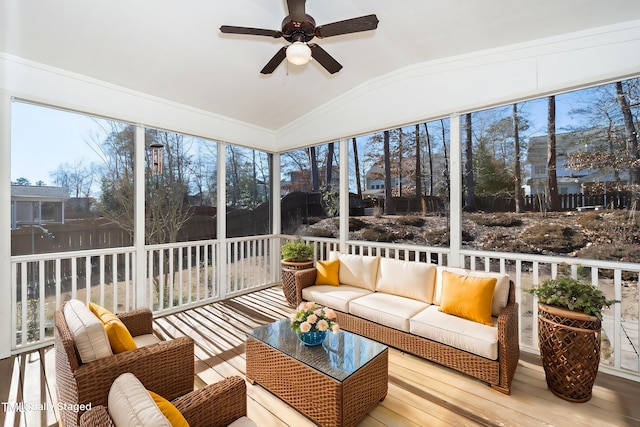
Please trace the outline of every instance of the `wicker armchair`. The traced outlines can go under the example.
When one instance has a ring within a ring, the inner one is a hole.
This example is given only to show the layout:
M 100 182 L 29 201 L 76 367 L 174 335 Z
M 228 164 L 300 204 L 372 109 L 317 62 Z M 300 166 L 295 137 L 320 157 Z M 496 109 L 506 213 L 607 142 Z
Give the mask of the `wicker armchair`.
M 224 427 L 236 420 L 247 415 L 246 382 L 238 376 L 233 376 L 189 393 L 172 401 L 172 403 L 182 414 L 191 427 Z M 100 405 L 86 412 L 80 417 L 80 427 L 103 427 L 114 426 L 105 406 Z M 250 425 L 250 421 L 246 420 L 245 425 Z
M 78 405 L 91 403 L 92 408 L 98 405 L 106 405 L 110 387 L 113 381 L 122 373 L 131 372 L 148 388 L 170 400 L 186 394 L 193 390 L 194 378 L 194 344 L 192 338 L 182 337 L 110 356 L 88 363 L 82 363 L 75 346 L 73 338 L 62 311 L 57 311 L 55 315 L 55 346 L 56 386 L 62 425 L 68 427 L 77 427 L 83 411 L 77 411 Z M 147 309 L 140 309 L 118 315 L 133 337 L 152 333 L 152 313 Z

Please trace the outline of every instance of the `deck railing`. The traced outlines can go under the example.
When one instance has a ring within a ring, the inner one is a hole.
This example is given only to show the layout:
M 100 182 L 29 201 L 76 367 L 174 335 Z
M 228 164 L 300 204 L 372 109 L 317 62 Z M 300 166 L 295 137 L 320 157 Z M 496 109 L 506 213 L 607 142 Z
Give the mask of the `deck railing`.
M 561 274 L 585 278 L 603 290 L 608 297 L 621 301 L 604 312 L 601 370 L 640 382 L 639 332 L 640 303 L 637 290 L 640 264 L 609 262 L 574 258 L 461 250 L 458 262 L 454 263 L 449 249 L 359 241 L 347 241 L 345 251 L 355 254 L 366 254 L 441 265 L 459 265 L 470 269 L 508 273 L 516 286 L 516 296 L 520 309 L 520 344 L 523 351 L 538 353 L 536 312 L 537 299 L 526 291 L 543 280 Z M 78 298 L 86 302 L 93 301 L 115 312 L 126 311 L 136 306 L 135 300 L 141 293 L 135 286 L 138 273 L 134 248 L 122 248 L 11 257 L 11 278 L 14 285 L 11 326 L 13 334 L 12 352 L 16 353 L 51 344 L 53 337 L 53 320 L 55 311 L 68 298 Z M 164 314 L 227 298 L 273 285 L 280 280 L 279 255 L 280 244 L 295 237 L 275 235 L 228 239 L 223 242 L 211 240 L 149 246 L 145 248 L 144 282 L 147 306 L 157 314 Z M 302 237 L 315 247 L 314 259 L 327 259 L 329 252 L 341 247 L 337 239 Z
M 14 286 L 11 322 L 12 352 L 17 353 L 48 345 L 53 341 L 54 313 L 68 299 L 77 298 L 87 303 L 94 302 L 115 312 L 127 311 L 137 306 L 137 273 L 135 251 L 133 247 L 18 256 L 11 258 L 11 279 Z M 271 236 L 254 236 L 247 238 L 227 239 L 223 249 L 219 241 L 211 240 L 146 246 L 143 279 L 148 307 L 157 315 L 168 313 L 234 296 L 273 285 L 279 279 L 279 269 L 273 268 L 272 245 L 277 241 Z

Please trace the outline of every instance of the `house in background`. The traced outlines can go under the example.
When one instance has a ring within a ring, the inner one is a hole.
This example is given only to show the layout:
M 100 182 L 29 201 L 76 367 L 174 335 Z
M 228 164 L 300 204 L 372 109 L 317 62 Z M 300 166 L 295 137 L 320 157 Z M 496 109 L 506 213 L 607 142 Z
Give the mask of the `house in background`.
M 616 173 L 613 167 L 601 167 L 597 170 L 584 169 L 576 170 L 569 168 L 568 163 L 572 154 L 589 150 L 603 149 L 608 145 L 603 131 L 596 130 L 561 133 L 556 135 L 556 171 L 559 194 L 579 194 L 583 195 L 587 192 L 600 192 L 616 183 L 627 182 L 629 177 L 628 171 L 620 171 Z M 547 155 L 548 144 L 546 135 L 530 138 L 525 166 L 525 170 L 529 170 L 530 174 L 524 183 L 529 187 L 531 195 L 546 194 L 548 190 Z
M 70 197 L 67 189 L 62 187 L 46 186 L 11 185 L 11 229 L 15 229 L 21 226 L 26 225 L 61 224 L 65 223 L 65 203 Z

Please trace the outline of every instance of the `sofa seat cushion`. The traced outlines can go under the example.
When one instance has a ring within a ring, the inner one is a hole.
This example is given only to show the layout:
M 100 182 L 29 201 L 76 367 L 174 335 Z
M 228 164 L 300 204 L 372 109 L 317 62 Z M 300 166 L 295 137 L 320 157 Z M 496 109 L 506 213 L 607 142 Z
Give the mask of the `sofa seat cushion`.
M 340 261 L 339 274 L 339 281 L 341 285 L 347 285 L 367 289 L 375 292 L 380 256 L 370 256 L 343 254 L 332 250 L 329 254 L 329 260 L 334 260 L 338 259 Z
M 357 287 L 345 285 L 336 286 L 330 285 L 314 285 L 304 288 L 302 291 L 303 300 L 316 302 L 320 305 L 325 306 L 347 313 L 349 312 L 349 301 L 372 293 L 372 291 Z
M 436 265 L 419 262 L 403 261 L 390 258 L 381 258 L 379 262 L 379 270 L 376 291 L 410 298 L 430 304 L 432 303 L 436 280 Z
M 506 306 L 508 302 L 510 280 L 508 275 L 499 273 L 472 270 L 468 270 L 460 268 L 438 266 L 436 276 L 436 286 L 433 304 L 440 305 L 442 296 L 442 272 L 447 271 L 456 274 L 463 275 L 467 275 L 471 277 L 484 278 L 490 278 L 494 277 L 497 279 L 492 300 L 492 304 L 491 313 L 493 317 L 497 317 Z
M 410 319 L 410 332 L 416 335 L 493 360 L 498 360 L 498 336 L 497 319 L 494 318 L 493 326 L 489 326 L 476 322 L 441 312 L 438 306 L 430 306 Z
M 423 302 L 400 296 L 378 292 L 352 300 L 349 305 L 349 313 L 385 326 L 409 333 L 410 327 L 409 319 L 430 305 Z

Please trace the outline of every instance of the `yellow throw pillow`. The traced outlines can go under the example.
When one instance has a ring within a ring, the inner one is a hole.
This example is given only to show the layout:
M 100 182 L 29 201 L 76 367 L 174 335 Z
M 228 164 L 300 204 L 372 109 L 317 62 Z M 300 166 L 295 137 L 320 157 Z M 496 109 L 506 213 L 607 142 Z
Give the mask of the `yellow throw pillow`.
M 101 306 L 90 302 L 89 306 L 90 310 L 98 317 L 103 324 L 106 332 L 113 352 L 118 353 L 136 349 L 137 347 L 131 335 L 125 325 L 118 317 L 108 310 Z
M 168 419 L 170 423 L 173 427 L 189 427 L 188 423 L 182 414 L 171 402 L 159 395 L 149 390 L 147 390 L 162 413 Z
M 336 259 L 331 261 L 317 261 L 316 264 L 317 274 L 315 284 L 318 285 L 328 285 L 339 286 L 339 273 L 340 261 Z
M 493 325 L 491 313 L 492 301 L 494 290 L 497 282 L 497 278 L 484 278 L 460 275 L 443 270 L 442 279 L 442 295 L 440 311 L 449 314 L 470 320 L 490 326 Z

